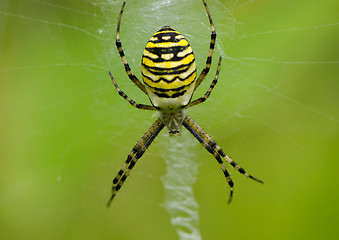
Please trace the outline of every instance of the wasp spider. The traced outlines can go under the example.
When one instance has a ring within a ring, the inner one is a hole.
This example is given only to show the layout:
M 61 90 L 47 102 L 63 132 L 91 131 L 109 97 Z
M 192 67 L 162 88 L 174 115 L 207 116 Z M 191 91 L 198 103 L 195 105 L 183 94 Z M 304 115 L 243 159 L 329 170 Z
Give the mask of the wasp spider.
M 229 202 L 231 201 L 233 193 L 233 183 L 226 168 L 224 160 L 233 166 L 237 171 L 258 182 L 263 182 L 249 174 L 241 167 L 225 154 L 212 138 L 185 113 L 185 109 L 200 104 L 207 100 L 217 82 L 222 58 L 220 56 L 215 77 L 205 95 L 195 100 L 191 101 L 192 95 L 204 79 L 210 69 L 216 38 L 216 34 L 210 13 L 205 0 L 203 2 L 210 22 L 211 30 L 211 36 L 209 52 L 207 58 L 205 67 L 196 80 L 196 67 L 195 58 L 191 47 L 186 39 L 179 32 L 168 26 L 164 26 L 152 36 L 146 45 L 143 53 L 141 66 L 143 83 L 133 74 L 123 51 L 120 39 L 120 25 L 123 12 L 126 2 L 126 0 L 123 3 L 118 19 L 116 41 L 116 46 L 123 62 L 127 75 L 134 84 L 149 97 L 152 105 L 138 104 L 127 96 L 118 86 L 111 73 L 109 72 L 111 79 L 119 94 L 133 106 L 139 109 L 158 111 L 160 116 L 134 147 L 128 156 L 123 166 L 113 181 L 112 194 L 108 203 L 108 207 L 132 170 L 132 169 L 162 129 L 166 126 L 170 135 L 176 134 L 180 134 L 181 126 L 183 126 L 213 155 L 219 164 L 223 172 L 230 187 L 230 195 Z

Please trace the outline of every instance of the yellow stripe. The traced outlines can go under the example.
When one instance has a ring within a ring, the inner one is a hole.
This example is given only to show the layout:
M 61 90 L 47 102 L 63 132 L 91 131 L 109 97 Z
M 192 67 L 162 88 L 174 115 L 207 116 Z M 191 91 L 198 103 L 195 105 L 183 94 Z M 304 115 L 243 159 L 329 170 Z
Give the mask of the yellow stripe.
M 177 57 L 182 57 L 188 54 L 193 52 L 191 47 L 189 46 L 188 48 L 182 51 L 177 53 Z
M 142 58 L 142 63 L 150 67 L 164 68 L 164 70 L 158 70 L 160 71 L 164 71 L 168 70 L 167 69 L 171 71 L 171 68 L 180 67 L 181 65 L 185 65 L 188 64 L 194 60 L 194 55 L 192 54 L 179 61 L 170 61 L 158 62 L 154 62 L 151 60 L 147 58 Z M 183 68 L 186 68 L 188 66 L 183 66 Z M 165 69 L 166 67 L 166 70 Z
M 161 54 L 161 58 L 163 58 L 165 60 L 169 60 L 173 58 L 174 57 L 174 53 L 170 53 L 168 54 Z
M 184 72 L 180 74 L 177 74 L 159 75 L 149 72 L 142 64 L 142 73 L 153 80 L 155 82 L 162 78 L 166 79 L 168 81 L 172 81 L 174 78 L 179 77 L 182 79 L 185 79 L 190 75 L 196 70 L 196 65 L 194 61 L 193 64 Z M 155 84 L 157 84 L 156 82 Z
M 142 72 L 147 76 L 153 79 L 155 79 L 151 77 L 156 77 L 158 81 L 161 77 L 169 81 L 174 80 L 173 81 L 169 83 L 167 82 L 162 80 L 158 82 L 153 82 L 153 81 L 148 79 L 148 78 L 143 77 L 143 81 L 148 85 L 151 87 L 155 88 L 166 89 L 166 90 L 178 88 L 184 86 L 186 86 L 190 84 L 194 81 L 196 77 L 196 73 L 195 72 L 190 76 L 188 77 L 183 81 L 179 79 L 173 80 L 173 79 L 177 77 L 178 76 L 168 75 L 156 76 L 148 72 L 147 69 L 142 66 Z M 186 73 L 192 73 L 195 69 L 196 68 L 192 67 L 191 66 L 190 71 L 188 71 L 183 74 L 190 75 Z
M 146 48 L 167 48 L 179 46 L 187 46 L 188 44 L 187 40 L 185 39 L 183 39 L 178 42 L 164 42 L 156 43 L 148 42 L 146 46 Z
M 155 59 L 160 58 L 155 54 L 151 53 L 145 49 L 143 53 L 143 55 L 149 57 L 153 59 Z
M 181 35 L 178 35 L 174 37 L 177 39 L 183 39 L 185 37 Z

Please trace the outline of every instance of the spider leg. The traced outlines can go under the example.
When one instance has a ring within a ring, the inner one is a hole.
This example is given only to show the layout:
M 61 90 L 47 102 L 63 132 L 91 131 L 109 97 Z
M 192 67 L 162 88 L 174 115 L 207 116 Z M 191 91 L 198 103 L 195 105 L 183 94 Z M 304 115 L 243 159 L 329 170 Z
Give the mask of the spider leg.
M 215 143 L 215 148 L 220 155 L 230 164 L 239 172 L 252 179 L 260 183 L 263 183 L 263 181 L 259 179 L 256 178 L 248 173 L 240 166 L 235 162 L 228 156 L 224 153 L 222 149 L 211 139 L 209 139 Z M 207 134 L 206 135 L 209 137 Z
M 126 100 L 133 106 L 139 109 L 148 110 L 158 110 L 153 106 L 141 104 L 139 104 L 134 101 L 127 96 L 118 86 L 114 78 L 110 71 L 109 74 L 113 83 L 117 90 L 120 96 L 124 98 Z
M 133 167 L 134 167 L 138 159 L 142 158 L 141 157 L 159 133 L 164 127 L 165 126 L 159 118 L 155 122 L 148 130 L 135 146 L 134 146 L 132 150 L 129 154 L 125 163 L 114 179 L 113 178 L 112 194 L 107 204 L 108 207 L 115 196 L 125 181 Z
M 117 28 L 116 43 L 115 43 L 121 58 L 123 63 L 125 67 L 125 70 L 128 76 L 133 83 L 141 90 L 146 94 L 147 94 L 146 90 L 144 86 L 140 81 L 131 71 L 131 69 L 129 65 L 123 50 L 122 47 L 122 45 L 120 39 L 120 25 L 123 12 L 126 2 L 126 0 L 123 3 L 119 16 L 118 21 Z
M 210 47 L 208 55 L 206 62 L 206 66 L 205 67 L 202 71 L 197 79 L 195 87 L 196 90 L 208 73 L 210 69 L 212 60 L 212 57 L 214 49 L 216 38 L 217 34 L 216 34 L 212 19 L 212 18 L 205 0 L 203 0 L 204 5 L 206 9 L 207 14 L 210 22 L 211 30 L 212 33 L 211 34 Z
M 209 88 L 203 97 L 197 99 L 189 103 L 185 108 L 188 108 L 197 105 L 206 101 L 210 95 L 214 87 L 217 83 L 219 75 L 221 63 L 222 57 L 220 57 L 219 60 L 216 74 L 214 79 L 211 84 Z
M 200 127 L 192 121 L 189 120 L 191 120 L 187 115 L 184 121 L 183 125 L 206 149 L 208 151 L 215 157 L 221 168 L 225 176 L 229 186 L 230 186 L 230 193 L 229 202 L 231 202 L 233 194 L 234 184 L 228 172 L 224 163 L 219 155 L 215 150 L 212 145 L 209 144 L 209 143 L 199 131 Z
M 210 136 L 199 126 L 189 117 L 187 115 L 183 123 L 183 126 L 187 128 L 189 132 L 191 132 L 194 137 L 214 156 L 218 162 L 222 170 L 231 189 L 229 202 L 231 202 L 233 193 L 233 182 L 230 177 L 227 171 L 224 163 L 220 157 L 221 156 L 239 172 L 254 180 L 258 182 L 263 183 L 264 182 L 256 178 L 249 174 L 241 167 L 226 155 L 222 150 Z

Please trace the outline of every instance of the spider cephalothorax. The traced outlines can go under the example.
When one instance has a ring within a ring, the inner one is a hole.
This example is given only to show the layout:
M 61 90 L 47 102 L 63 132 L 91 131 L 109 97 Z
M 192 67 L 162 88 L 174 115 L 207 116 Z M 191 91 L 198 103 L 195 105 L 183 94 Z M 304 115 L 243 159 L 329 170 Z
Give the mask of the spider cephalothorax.
M 153 35 L 146 45 L 142 58 L 142 76 L 144 84 L 142 84 L 132 72 L 125 56 L 120 40 L 120 25 L 122 14 L 127 0 L 125 0 L 120 11 L 117 28 L 116 45 L 128 76 L 133 83 L 149 97 L 152 105 L 138 104 L 127 96 L 118 86 L 111 73 L 109 72 L 113 83 L 119 94 L 133 106 L 140 109 L 159 111 L 160 116 L 134 147 L 128 156 L 124 165 L 113 180 L 112 194 L 108 204 L 109 205 L 125 181 L 132 169 L 162 129 L 166 126 L 170 135 L 180 133 L 182 125 L 214 156 L 221 168 L 231 189 L 229 201 L 231 201 L 233 192 L 233 183 L 226 168 L 224 161 L 228 163 L 241 173 L 254 180 L 262 183 L 262 181 L 249 174 L 241 167 L 226 155 L 223 151 L 210 136 L 187 115 L 184 110 L 188 108 L 204 102 L 210 95 L 218 80 L 221 63 L 222 58 L 220 56 L 215 77 L 205 95 L 195 100 L 191 101 L 193 93 L 204 79 L 209 71 L 211 66 L 213 52 L 216 38 L 216 34 L 210 13 L 205 0 L 202 0 L 206 10 L 211 26 L 211 36 L 209 52 L 207 58 L 205 67 L 197 79 L 195 58 L 191 47 L 188 42 L 179 32 L 168 26 L 163 27 Z

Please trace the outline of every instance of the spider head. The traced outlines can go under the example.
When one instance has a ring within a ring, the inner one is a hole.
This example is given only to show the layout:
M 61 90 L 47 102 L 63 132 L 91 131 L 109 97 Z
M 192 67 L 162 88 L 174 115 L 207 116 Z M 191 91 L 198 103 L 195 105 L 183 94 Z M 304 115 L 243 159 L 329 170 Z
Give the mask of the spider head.
M 160 112 L 160 118 L 164 124 L 165 124 L 168 129 L 170 135 L 176 134 L 180 135 L 180 132 L 182 124 L 186 116 L 185 112 L 184 111 L 181 111 L 172 113 L 164 112 Z

